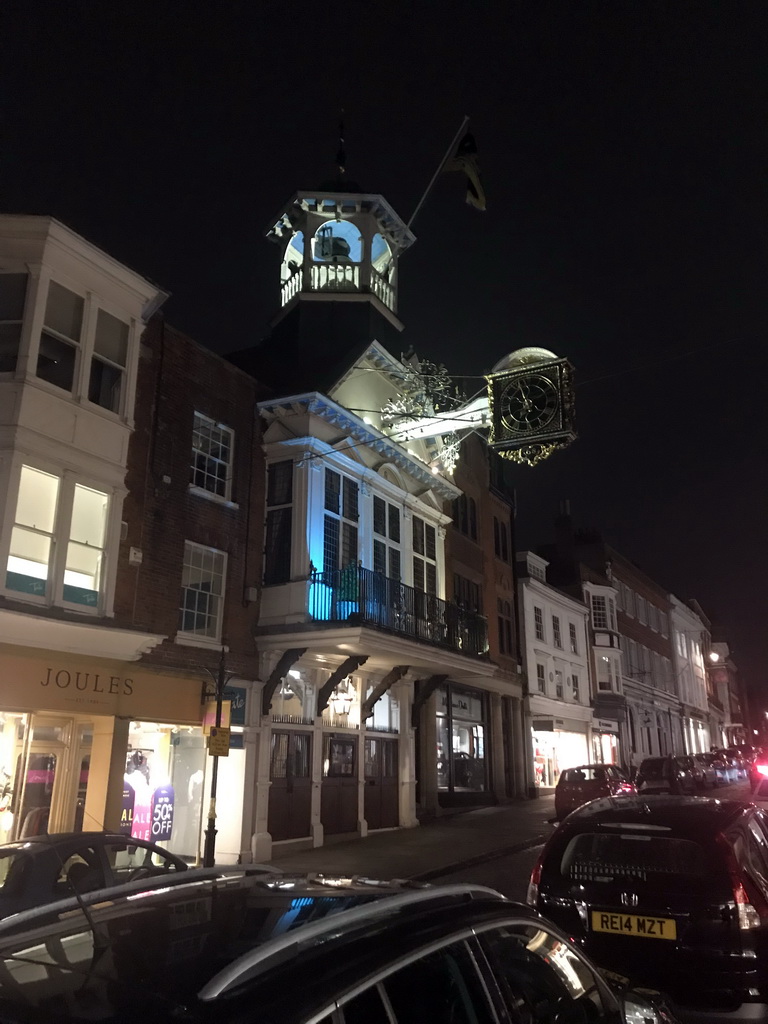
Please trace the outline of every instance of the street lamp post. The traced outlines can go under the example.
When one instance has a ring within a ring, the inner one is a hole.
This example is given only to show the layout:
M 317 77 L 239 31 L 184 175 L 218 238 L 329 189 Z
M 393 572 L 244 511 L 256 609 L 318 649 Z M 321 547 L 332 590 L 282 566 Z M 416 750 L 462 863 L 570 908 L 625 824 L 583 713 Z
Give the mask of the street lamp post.
M 203 867 L 213 867 L 215 863 L 215 845 L 217 832 L 216 825 L 216 806 L 219 754 L 213 754 L 213 760 L 208 817 L 208 823 L 205 832 L 205 838 L 203 860 Z M 226 647 L 222 646 L 217 674 L 208 669 L 209 673 L 214 680 L 215 688 L 214 694 L 209 694 L 206 690 L 206 696 L 216 696 L 216 703 L 215 726 L 217 730 L 221 727 L 223 696 L 224 690 L 232 675 L 227 673 L 225 667 L 225 661 Z

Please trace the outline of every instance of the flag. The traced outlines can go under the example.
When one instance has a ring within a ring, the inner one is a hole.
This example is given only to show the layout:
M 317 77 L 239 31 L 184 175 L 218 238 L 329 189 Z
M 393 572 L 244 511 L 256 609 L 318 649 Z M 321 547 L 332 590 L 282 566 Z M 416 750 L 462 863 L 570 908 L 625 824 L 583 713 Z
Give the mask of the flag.
M 448 172 L 460 171 L 466 176 L 467 183 L 466 202 L 477 209 L 482 211 L 486 210 L 486 198 L 480 175 L 477 157 L 477 149 L 473 135 L 467 132 L 459 143 L 454 154 L 446 163 L 444 170 Z

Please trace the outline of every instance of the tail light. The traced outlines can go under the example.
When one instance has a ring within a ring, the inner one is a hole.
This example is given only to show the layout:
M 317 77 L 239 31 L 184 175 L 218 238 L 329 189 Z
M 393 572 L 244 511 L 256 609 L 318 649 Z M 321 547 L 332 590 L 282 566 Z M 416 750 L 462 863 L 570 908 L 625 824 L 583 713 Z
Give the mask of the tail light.
M 543 850 L 532 871 L 526 895 L 526 903 L 531 907 L 535 908 L 537 904 L 544 856 Z
M 768 902 L 757 886 L 748 875 L 742 872 L 729 842 L 723 834 L 718 834 L 717 843 L 723 851 L 732 887 L 734 902 L 736 907 L 739 930 L 750 930 L 768 925 Z
M 755 769 L 759 774 L 765 777 L 768 777 L 768 764 L 756 764 Z

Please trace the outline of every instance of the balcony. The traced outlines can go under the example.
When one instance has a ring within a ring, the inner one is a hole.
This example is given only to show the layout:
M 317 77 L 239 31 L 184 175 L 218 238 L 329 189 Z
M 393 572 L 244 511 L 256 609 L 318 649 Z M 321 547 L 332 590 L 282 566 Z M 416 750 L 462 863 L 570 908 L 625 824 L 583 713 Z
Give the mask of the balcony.
M 416 641 L 475 657 L 486 658 L 488 654 L 487 623 L 484 616 L 463 610 L 459 605 L 445 601 L 375 572 L 355 565 L 342 570 L 315 573 L 310 577 L 309 613 L 315 621 L 365 625 Z

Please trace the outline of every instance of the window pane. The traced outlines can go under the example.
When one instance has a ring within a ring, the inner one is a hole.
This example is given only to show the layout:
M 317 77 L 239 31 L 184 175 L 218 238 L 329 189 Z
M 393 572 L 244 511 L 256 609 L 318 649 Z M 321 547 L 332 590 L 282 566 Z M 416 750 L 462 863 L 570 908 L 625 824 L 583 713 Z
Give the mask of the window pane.
M 386 504 L 384 500 L 374 495 L 373 504 L 373 532 L 381 536 L 386 536 Z
M 11 590 L 44 595 L 50 560 L 51 540 L 48 536 L 15 526 L 12 531 L 9 557 L 7 565 L 6 586 Z
M 129 325 L 101 309 L 98 310 L 94 348 L 95 352 L 121 367 L 125 367 L 126 363 L 129 331 Z
M 89 401 L 113 412 L 119 412 L 123 376 L 122 371 L 94 357 L 91 363 L 88 394 Z
M 43 331 L 41 335 L 36 374 L 39 378 L 67 391 L 71 391 L 73 382 L 76 351 L 75 347 Z
M 292 489 L 293 467 L 291 460 L 270 464 L 268 471 L 268 489 L 267 502 L 269 506 L 290 504 L 292 500 Z
M 0 373 L 14 372 L 16 368 L 21 330 L 21 324 L 5 323 L 0 323 Z
M 51 534 L 54 528 L 59 482 L 59 478 L 24 465 L 21 470 L 19 492 L 15 522 L 20 525 L 27 526 Z
M 45 317 L 45 325 L 67 338 L 79 343 L 82 324 L 84 302 L 82 298 L 52 280 L 49 286 Z
M 103 549 L 104 543 L 108 504 L 108 495 L 80 485 L 75 485 L 70 539 Z
M 339 514 L 340 510 L 340 496 L 341 478 L 339 474 L 326 468 L 325 477 L 325 509 L 332 512 Z
M 412 530 L 413 536 L 413 551 L 420 554 L 424 554 L 424 524 L 422 520 L 417 517 L 414 517 Z
M 351 565 L 357 565 L 358 545 L 358 532 L 357 528 L 345 522 L 343 525 L 343 538 L 342 549 L 341 568 L 345 568 Z
M 224 587 L 224 553 L 215 550 L 199 547 L 188 542 L 185 546 L 185 561 L 182 580 L 182 599 L 180 613 L 180 630 L 194 635 L 218 639 L 220 631 L 221 609 Z
M 286 582 L 290 579 L 291 545 L 292 511 L 290 507 L 269 510 L 267 515 L 266 530 L 264 584 L 276 584 Z
M 424 1024 L 428 1022 L 450 1022 L 454 1024 L 488 1024 L 496 1019 L 487 1002 L 484 987 L 465 943 L 457 943 L 422 958 L 398 971 L 386 979 L 383 984 L 398 1024 Z
M 425 553 L 427 558 L 435 560 L 436 556 L 436 532 L 434 527 L 425 525 Z
M 344 480 L 344 503 L 343 514 L 345 518 L 356 522 L 358 518 L 358 483 L 345 477 Z
M 386 545 L 380 541 L 374 540 L 373 545 L 373 571 L 386 576 L 387 571 L 386 560 Z
M 390 547 L 389 552 L 389 578 L 396 580 L 400 580 L 401 576 L 401 555 L 399 550 Z
M 325 516 L 324 525 L 324 547 L 323 570 L 326 574 L 332 572 L 339 567 L 339 521 L 331 516 Z
M 21 321 L 23 316 L 27 282 L 27 274 L 0 274 L 0 321 Z
M 191 475 L 190 480 L 192 484 L 220 497 L 229 499 L 233 437 L 233 432 L 228 428 L 215 422 L 199 413 L 195 413 L 193 423 Z
M 397 506 L 389 504 L 388 509 L 389 538 L 394 542 L 400 543 L 400 511 Z

